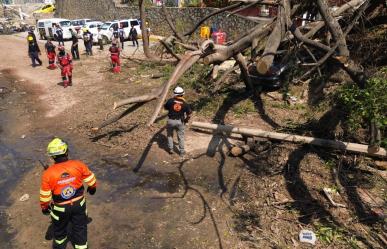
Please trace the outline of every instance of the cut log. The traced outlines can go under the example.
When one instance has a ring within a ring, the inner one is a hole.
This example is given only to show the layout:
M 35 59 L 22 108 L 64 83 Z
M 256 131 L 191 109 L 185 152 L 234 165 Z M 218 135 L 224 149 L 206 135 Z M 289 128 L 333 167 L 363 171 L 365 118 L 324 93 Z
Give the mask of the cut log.
M 263 53 L 261 57 L 257 58 L 256 63 L 256 67 L 258 72 L 262 75 L 263 75 L 267 74 L 270 70 L 272 66 L 274 59 L 274 57 L 283 38 L 285 34 L 285 12 L 284 8 L 280 7 L 279 6 L 279 11 L 276 23 L 274 28 L 267 41 L 266 46 Z M 282 7 L 284 2 L 283 0 L 281 3 Z
M 235 146 L 231 148 L 230 153 L 232 156 L 237 157 L 241 156 L 245 154 L 249 151 L 250 151 L 250 146 L 248 145 L 245 145 L 241 146 Z
M 265 131 L 264 130 L 247 128 L 235 127 L 228 125 L 220 125 L 208 123 L 198 122 L 193 122 L 191 125 L 192 128 L 208 129 L 226 134 L 235 133 L 241 134 L 249 136 L 254 136 L 267 138 L 282 141 L 292 142 L 297 143 L 308 144 L 351 152 L 362 153 L 370 155 L 370 156 L 385 157 L 387 156 L 386 150 L 382 148 L 377 151 L 370 151 L 368 145 L 345 142 L 332 140 L 323 139 L 312 137 L 303 136 L 281 133 Z

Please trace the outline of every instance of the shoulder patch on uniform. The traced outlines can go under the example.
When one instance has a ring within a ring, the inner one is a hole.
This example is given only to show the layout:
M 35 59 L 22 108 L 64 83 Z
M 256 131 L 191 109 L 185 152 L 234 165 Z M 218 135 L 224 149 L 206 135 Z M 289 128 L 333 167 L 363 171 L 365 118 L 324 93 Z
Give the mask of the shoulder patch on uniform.
M 69 199 L 75 195 L 76 191 L 74 187 L 70 186 L 65 186 L 67 187 L 62 188 L 61 193 L 61 197 L 65 199 Z

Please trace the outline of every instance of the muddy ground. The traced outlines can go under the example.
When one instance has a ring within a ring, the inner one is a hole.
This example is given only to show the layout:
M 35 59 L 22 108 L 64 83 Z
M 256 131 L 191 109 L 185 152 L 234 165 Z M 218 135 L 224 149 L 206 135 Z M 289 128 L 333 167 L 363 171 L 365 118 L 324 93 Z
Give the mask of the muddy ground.
M 361 202 L 357 189 L 365 189 L 385 201 L 385 179 L 366 170 L 369 159 L 360 156 L 354 164 L 351 158 L 338 156 L 333 152 L 320 149 L 263 141 L 262 150 L 253 152 L 239 159 L 228 157 L 221 148 L 230 141 L 222 137 L 188 131 L 187 142 L 188 159 L 182 160 L 165 152 L 166 140 L 163 119 L 149 129 L 144 126 L 155 103 L 146 104 L 118 122 L 94 133 L 90 129 L 116 113 L 112 111 L 113 101 L 147 92 L 162 83 L 163 79 L 151 79 L 150 75 L 159 67 L 146 68 L 139 62 L 125 60 L 122 74 L 113 76 L 109 70 L 109 62 L 106 51 L 101 52 L 96 49 L 93 57 L 81 56 L 81 61 L 75 62 L 74 86 L 64 89 L 60 85 L 59 70 L 51 71 L 43 67 L 32 68 L 26 51 L 25 37 L 19 36 L 0 36 L 0 87 L 4 89 L 0 96 L 0 165 L 2 196 L 0 200 L 0 248 L 51 248 L 49 218 L 40 214 L 38 197 L 42 168 L 38 161 L 48 162 L 45 152 L 46 145 L 54 135 L 69 141 L 71 157 L 85 161 L 96 174 L 99 186 L 96 195 L 88 198 L 90 248 L 106 249 L 137 248 L 303 248 L 308 246 L 299 242 L 298 234 L 301 229 L 311 229 L 319 235 L 315 248 L 383 248 L 385 227 L 382 219 Z M 246 96 L 236 92 L 220 104 L 218 111 L 212 114 L 198 112 L 193 119 L 209 121 L 214 120 L 270 130 L 277 128 L 272 124 L 302 123 L 310 113 L 303 108 L 284 109 L 280 101 L 267 95 L 255 107 L 258 111 L 264 107 L 270 115 L 262 115 L 257 112 L 232 113 L 232 106 L 247 100 Z M 335 197 L 338 202 L 345 203 L 346 208 L 334 208 L 321 192 L 323 187 L 335 187 L 336 181 L 333 172 L 338 161 L 345 175 L 339 179 L 345 189 Z M 140 52 L 126 45 L 123 56 L 141 56 Z M 29 194 L 29 200 L 23 202 L 18 199 L 25 194 Z M 42 56 L 45 66 L 48 61 Z

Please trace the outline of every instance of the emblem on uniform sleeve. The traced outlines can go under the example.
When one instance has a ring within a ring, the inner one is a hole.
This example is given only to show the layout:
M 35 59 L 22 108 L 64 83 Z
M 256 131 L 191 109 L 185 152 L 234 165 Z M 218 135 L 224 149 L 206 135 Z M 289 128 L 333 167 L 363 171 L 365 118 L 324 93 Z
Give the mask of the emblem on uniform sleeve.
M 76 191 L 74 187 L 70 186 L 67 186 L 62 189 L 61 194 L 62 198 L 67 199 L 69 199 L 75 195 Z
M 175 103 L 173 106 L 174 111 L 179 112 L 181 111 L 182 107 L 183 106 L 179 103 Z

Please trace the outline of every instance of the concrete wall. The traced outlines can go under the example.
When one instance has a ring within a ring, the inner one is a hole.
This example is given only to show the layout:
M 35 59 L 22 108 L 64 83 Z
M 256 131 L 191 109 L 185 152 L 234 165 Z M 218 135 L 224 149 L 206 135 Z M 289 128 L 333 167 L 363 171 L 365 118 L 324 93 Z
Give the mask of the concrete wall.
M 138 7 L 133 7 L 118 5 L 118 6 L 111 0 L 56 0 L 56 7 L 57 9 L 56 16 L 69 19 L 88 18 L 104 21 L 109 21 L 117 19 L 132 18 L 139 18 L 139 14 Z M 257 23 L 237 15 L 226 17 L 227 13 L 224 13 L 213 17 L 208 20 L 205 25 L 215 24 L 219 29 L 219 27 L 226 32 L 229 38 L 233 38 L 238 34 L 240 34 L 254 27 Z M 215 10 L 211 8 L 168 8 L 168 11 L 178 31 L 187 30 L 200 19 Z M 153 34 L 165 36 L 171 34 L 169 27 L 162 13 L 161 8 L 157 7 L 151 7 L 146 9 L 148 21 Z

